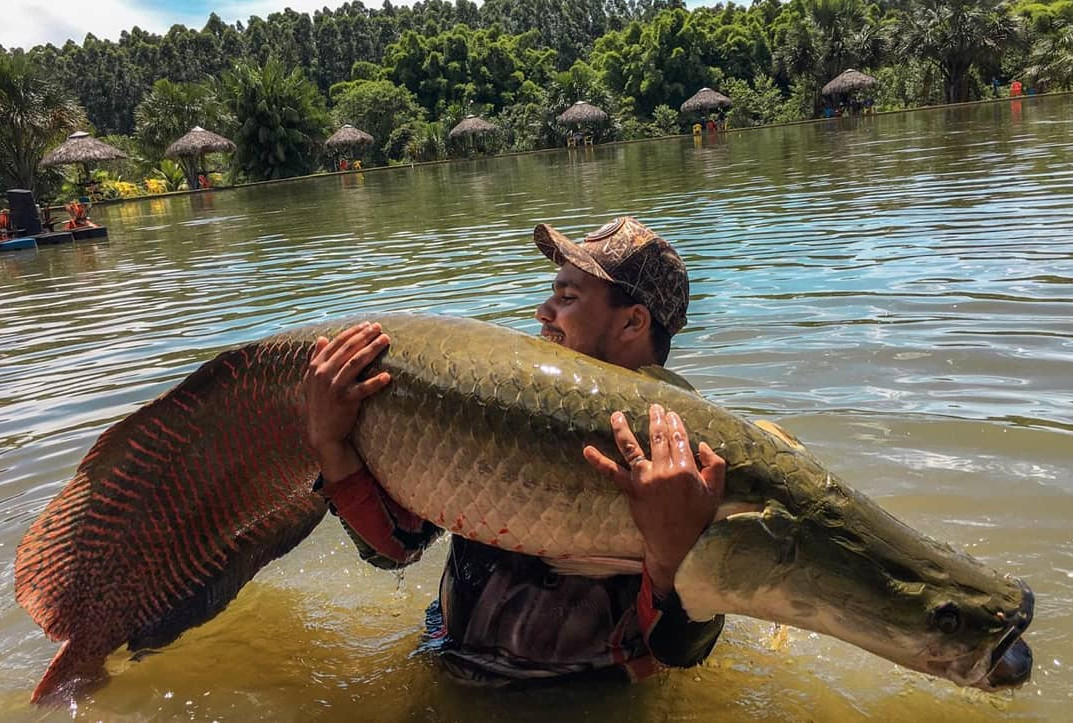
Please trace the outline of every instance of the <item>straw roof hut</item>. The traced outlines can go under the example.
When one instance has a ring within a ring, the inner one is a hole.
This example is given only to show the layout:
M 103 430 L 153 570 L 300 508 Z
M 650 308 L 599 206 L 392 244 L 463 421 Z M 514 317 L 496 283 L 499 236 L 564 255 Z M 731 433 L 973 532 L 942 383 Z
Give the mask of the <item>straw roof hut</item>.
M 206 130 L 198 126 L 196 126 L 186 134 L 168 146 L 165 152 L 165 156 L 171 158 L 198 157 L 210 152 L 233 152 L 236 147 L 234 143 L 228 139 L 215 133 Z
M 370 134 L 349 124 L 345 124 L 325 141 L 326 146 L 332 149 L 337 149 L 373 143 L 374 139 Z
M 823 95 L 844 94 L 871 87 L 877 83 L 875 78 L 854 69 L 847 69 L 824 86 L 821 91 Z
M 84 131 L 78 131 L 69 135 L 67 139 L 59 146 L 44 156 L 38 165 L 44 168 L 58 165 L 75 164 L 83 164 L 87 169 L 90 163 L 126 158 L 126 154 L 118 149 L 104 142 L 92 137 Z
M 579 124 L 588 123 L 597 123 L 606 121 L 608 117 L 607 113 L 599 108 L 584 101 L 577 101 L 565 111 L 557 118 L 558 122 L 564 125 L 575 123 Z
M 724 108 L 730 108 L 733 104 L 732 100 L 728 97 L 720 93 L 709 88 L 705 87 L 700 90 L 680 106 L 681 113 L 702 113 Z
M 498 129 L 495 125 L 475 115 L 470 114 L 450 130 L 449 137 L 453 139 L 463 136 L 474 136 L 483 134 Z
M 201 168 L 204 164 L 204 156 L 211 152 L 233 152 L 236 148 L 235 144 L 227 138 L 196 126 L 169 146 L 164 153 L 166 157 L 180 159 L 189 188 L 195 190 L 202 187 L 200 175 Z

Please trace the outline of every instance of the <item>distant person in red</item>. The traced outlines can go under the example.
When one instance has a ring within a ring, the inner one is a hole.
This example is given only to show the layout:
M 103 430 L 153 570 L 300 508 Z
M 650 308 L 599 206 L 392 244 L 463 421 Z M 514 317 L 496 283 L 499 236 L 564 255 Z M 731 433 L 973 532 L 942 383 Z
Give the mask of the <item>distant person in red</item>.
M 1022 95 L 1023 87 L 1022 83 L 1018 80 L 1014 80 L 1011 84 L 1010 89 L 1010 93 L 1011 97 L 1017 97 Z

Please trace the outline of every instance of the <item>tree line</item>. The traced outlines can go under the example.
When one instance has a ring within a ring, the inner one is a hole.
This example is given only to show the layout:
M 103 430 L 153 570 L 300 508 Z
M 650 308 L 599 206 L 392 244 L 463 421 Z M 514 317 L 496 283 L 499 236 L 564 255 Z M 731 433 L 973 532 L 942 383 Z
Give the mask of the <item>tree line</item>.
M 331 167 L 334 161 L 321 142 L 335 128 L 346 122 L 370 132 L 376 141 L 364 151 L 366 164 L 404 163 L 473 153 L 475 142 L 451 140 L 447 131 L 469 113 L 481 114 L 501 129 L 475 144 L 485 153 L 562 145 L 565 130 L 554 118 L 576 100 L 586 100 L 608 111 L 610 122 L 589 130 L 603 140 L 642 138 L 678 132 L 691 120 L 679 117 L 678 106 L 701 87 L 714 87 L 735 101 L 727 119 L 732 127 L 815 117 L 824 109 L 823 84 L 851 66 L 875 75 L 874 103 L 879 110 L 983 98 L 1017 78 L 1033 90 L 1073 89 L 1073 0 L 999 2 L 995 0 L 756 0 L 749 6 L 725 3 L 688 10 L 680 0 L 488 0 L 484 2 L 429 0 L 411 6 L 368 8 L 358 1 L 308 14 L 289 10 L 228 25 L 212 14 L 201 30 L 177 25 L 161 36 L 135 27 L 114 42 L 87 35 L 82 43 L 0 52 L 0 174 L 4 183 L 56 189 L 60 176 L 38 172 L 33 160 L 77 126 L 85 126 L 132 156 L 111 172 L 134 182 L 151 174 L 169 188 L 181 184 L 181 175 L 161 157 L 167 145 L 196 124 L 230 137 L 238 147 L 226 172 L 231 182 L 286 177 Z

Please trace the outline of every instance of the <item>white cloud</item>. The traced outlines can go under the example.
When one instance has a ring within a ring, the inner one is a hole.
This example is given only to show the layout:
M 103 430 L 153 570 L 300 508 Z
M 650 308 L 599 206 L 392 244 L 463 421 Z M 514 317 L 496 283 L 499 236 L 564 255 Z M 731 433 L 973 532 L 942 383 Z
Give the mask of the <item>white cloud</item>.
M 5 22 L 0 25 L 0 44 L 9 49 L 19 47 L 27 48 L 50 42 L 60 46 L 70 38 L 80 43 L 86 34 L 91 32 L 99 38 L 117 39 L 121 31 L 136 25 L 148 30 L 166 29 L 170 25 L 163 13 L 134 6 L 131 2 L 121 0 L 23 0 L 6 0 Z

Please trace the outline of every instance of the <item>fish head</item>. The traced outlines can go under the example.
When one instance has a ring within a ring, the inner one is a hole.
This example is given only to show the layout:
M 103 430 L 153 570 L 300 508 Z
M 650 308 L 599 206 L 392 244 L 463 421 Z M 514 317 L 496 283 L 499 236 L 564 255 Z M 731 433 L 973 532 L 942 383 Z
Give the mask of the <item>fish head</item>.
M 1030 679 L 1033 653 L 1021 637 L 1033 618 L 1034 595 L 1025 583 L 1015 577 L 1000 574 L 977 560 L 902 524 L 864 496 L 830 478 L 803 494 L 800 489 L 765 500 L 752 509 L 717 520 L 708 528 L 679 569 L 675 584 L 685 608 L 693 619 L 706 619 L 716 613 L 736 613 L 787 624 L 837 637 L 910 669 L 989 691 L 1018 687 Z
M 1000 574 L 979 561 L 918 532 L 889 517 L 881 525 L 874 522 L 854 533 L 851 528 L 810 530 L 799 552 L 808 571 L 800 582 L 797 595 L 810 594 L 830 606 L 818 616 L 823 630 L 905 667 L 968 686 L 990 691 L 1019 687 L 1029 680 L 1033 665 L 1031 649 L 1022 638 L 1033 617 L 1034 594 L 1020 578 Z

